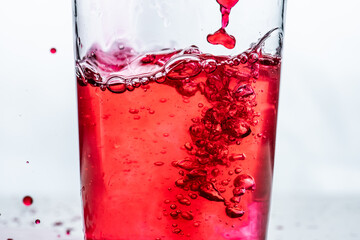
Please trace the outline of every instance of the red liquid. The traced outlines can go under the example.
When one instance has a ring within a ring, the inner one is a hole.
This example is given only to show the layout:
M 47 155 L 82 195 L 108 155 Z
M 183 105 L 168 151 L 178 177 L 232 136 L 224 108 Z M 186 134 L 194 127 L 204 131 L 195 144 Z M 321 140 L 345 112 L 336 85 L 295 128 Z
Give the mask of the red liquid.
M 28 206 L 32 205 L 33 201 L 32 197 L 28 196 L 25 196 L 23 199 L 23 204 L 27 206 Z
M 253 50 L 234 57 L 204 55 L 195 47 L 180 51 L 167 51 L 142 55 L 125 48 L 104 52 L 94 47 L 85 59 L 80 62 L 77 67 L 82 195 L 84 207 L 85 231 L 87 240 L 105 240 L 185 239 L 208 240 L 233 239 L 255 240 L 265 239 L 273 168 L 280 68 L 280 59 L 262 55 Z
M 235 47 L 236 41 L 235 37 L 228 34 L 225 29 L 227 26 L 229 22 L 229 17 L 231 9 L 237 4 L 238 0 L 217 0 L 217 1 L 220 5 L 220 9 L 222 16 L 222 25 L 220 29 L 213 34 L 209 34 L 207 37 L 208 42 L 214 45 L 216 45 L 220 44 L 229 49 L 233 49 Z

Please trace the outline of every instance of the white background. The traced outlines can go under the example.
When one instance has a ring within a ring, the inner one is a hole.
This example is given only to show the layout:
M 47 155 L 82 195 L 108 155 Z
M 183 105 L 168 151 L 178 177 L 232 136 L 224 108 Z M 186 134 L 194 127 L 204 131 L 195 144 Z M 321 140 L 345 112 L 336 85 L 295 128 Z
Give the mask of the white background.
M 288 1 L 286 21 L 278 128 L 272 213 L 269 239 L 280 240 L 307 239 L 360 239 L 360 231 L 353 223 L 360 220 L 360 52 L 360 2 L 353 0 L 336 1 L 332 0 Z M 76 100 L 73 64 L 72 10 L 70 1 L 56 0 L 27 0 L 9 1 L 1 0 L 0 10 L 0 213 L 0 239 L 6 238 L 18 225 L 7 228 L 1 225 L 21 204 L 22 197 L 29 194 L 40 199 L 68 202 L 80 207 Z M 28 236 L 39 236 L 34 227 L 24 239 L 34 239 Z M 301 225 L 301 221 L 314 221 L 313 225 Z M 56 47 L 58 53 L 50 54 L 51 47 Z M 337 228 L 342 223 L 344 227 Z

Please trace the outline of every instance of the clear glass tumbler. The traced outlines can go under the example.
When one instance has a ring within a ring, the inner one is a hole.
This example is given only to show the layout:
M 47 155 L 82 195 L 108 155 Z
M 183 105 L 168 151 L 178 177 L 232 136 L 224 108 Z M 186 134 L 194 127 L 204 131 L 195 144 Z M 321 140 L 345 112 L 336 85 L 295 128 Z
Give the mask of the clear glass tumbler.
M 85 236 L 85 240 L 174 240 L 179 239 L 218 240 L 222 239 L 263 240 L 266 236 L 274 157 L 285 0 L 151 0 L 74 0 L 75 46 L 79 123 L 81 178 Z

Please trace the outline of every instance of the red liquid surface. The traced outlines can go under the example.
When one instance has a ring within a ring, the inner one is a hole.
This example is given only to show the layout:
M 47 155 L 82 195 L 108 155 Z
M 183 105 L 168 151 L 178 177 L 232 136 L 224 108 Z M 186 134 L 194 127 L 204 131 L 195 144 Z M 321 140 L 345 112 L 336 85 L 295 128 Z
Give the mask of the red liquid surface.
M 280 69 L 280 59 L 263 55 L 253 50 L 233 57 L 204 55 L 195 46 L 181 51 L 164 51 L 159 53 L 137 54 L 129 48 L 115 48 L 106 53 L 95 47 L 77 66 L 82 192 L 86 240 L 194 239 L 199 240 L 242 239 L 247 240 L 265 239 L 273 166 Z

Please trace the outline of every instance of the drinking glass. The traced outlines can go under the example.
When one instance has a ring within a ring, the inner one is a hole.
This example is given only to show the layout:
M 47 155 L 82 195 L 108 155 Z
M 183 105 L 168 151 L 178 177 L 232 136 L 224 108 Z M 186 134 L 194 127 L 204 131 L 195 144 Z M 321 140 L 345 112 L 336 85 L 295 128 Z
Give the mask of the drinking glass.
M 76 70 L 78 101 L 80 152 L 81 190 L 83 205 L 85 240 L 175 240 L 179 239 L 218 240 L 225 239 L 262 240 L 266 237 L 274 158 L 285 0 L 151 0 L 73 0 Z

